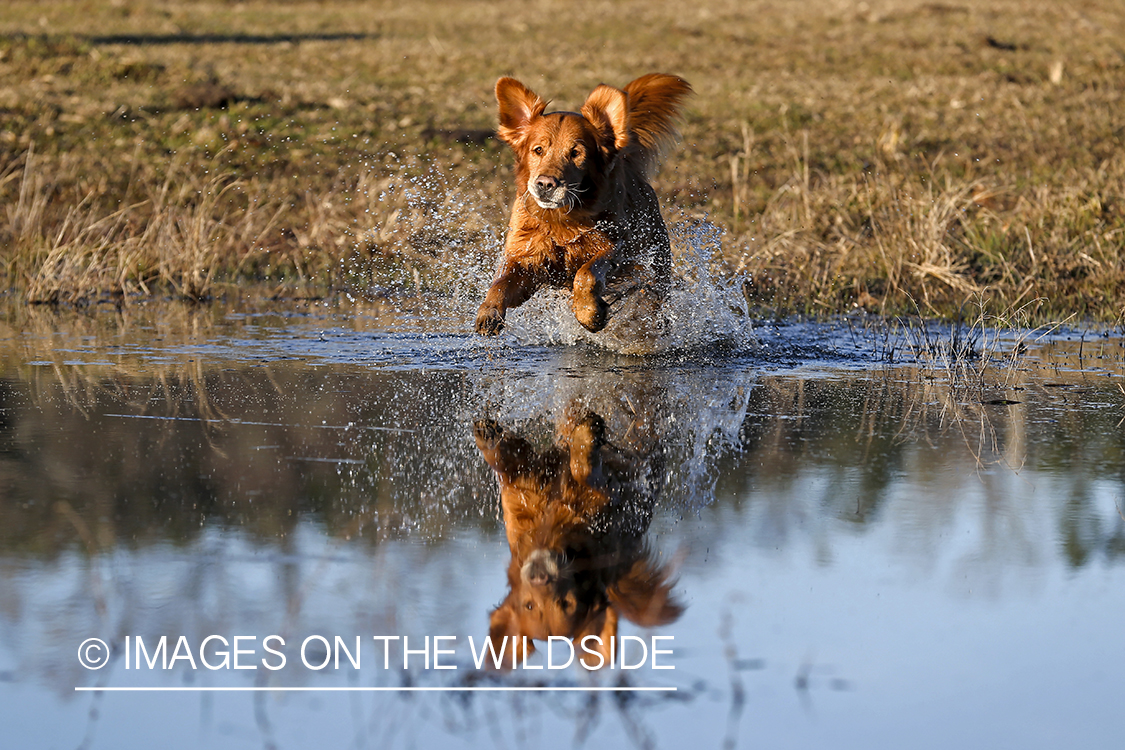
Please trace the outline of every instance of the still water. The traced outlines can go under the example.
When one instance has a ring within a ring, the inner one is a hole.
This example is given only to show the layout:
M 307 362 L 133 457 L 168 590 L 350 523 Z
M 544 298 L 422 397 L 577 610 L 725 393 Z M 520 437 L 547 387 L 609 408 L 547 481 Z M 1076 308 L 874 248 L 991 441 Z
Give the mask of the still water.
M 1047 335 L 979 331 L 960 366 L 922 343 L 958 340 L 949 330 L 923 334 L 856 321 L 758 326 L 744 342 L 642 356 L 612 354 L 585 343 L 474 338 L 459 321 L 428 325 L 423 314 L 291 305 L 9 310 L 0 326 L 0 710 L 5 748 L 575 747 L 1110 747 L 1119 743 L 1118 713 L 1125 690 L 1125 368 L 1120 334 L 1061 330 Z M 483 640 L 534 646 L 490 665 Z

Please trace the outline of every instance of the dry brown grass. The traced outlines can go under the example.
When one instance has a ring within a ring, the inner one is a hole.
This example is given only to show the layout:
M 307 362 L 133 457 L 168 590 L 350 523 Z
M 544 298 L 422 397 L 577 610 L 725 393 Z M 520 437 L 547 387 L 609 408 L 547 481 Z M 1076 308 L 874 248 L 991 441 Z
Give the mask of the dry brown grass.
M 1001 0 L 977 6 L 910 0 L 704 3 L 484 2 L 290 2 L 13 0 L 0 21 L 0 232 L 7 284 L 32 301 L 77 301 L 101 294 L 162 291 L 194 298 L 213 295 L 227 282 L 264 279 L 286 294 L 339 290 L 379 294 L 401 287 L 451 288 L 451 262 L 468 256 L 475 268 L 491 263 L 509 194 L 507 152 L 485 136 L 495 121 L 490 87 L 498 75 L 513 74 L 570 108 L 599 80 L 621 84 L 650 69 L 683 74 L 698 90 L 683 128 L 684 144 L 657 180 L 671 220 L 708 218 L 727 230 L 715 266 L 750 276 L 747 289 L 761 314 L 832 313 L 854 308 L 951 316 L 974 298 L 998 310 L 1035 303 L 1035 317 L 1117 318 L 1125 308 L 1125 135 L 1121 120 L 1125 71 L 1125 8 L 1118 4 Z M 427 174 L 433 187 L 407 191 Z M 454 227 L 457 205 L 470 225 Z
M 8 275 L 23 283 L 24 293 L 29 302 L 71 301 L 102 290 L 146 294 L 162 285 L 182 297 L 198 300 L 210 292 L 216 273 L 225 270 L 237 276 L 240 264 L 257 249 L 257 241 L 270 227 L 269 215 L 261 210 L 236 212 L 224 217 L 221 209 L 242 186 L 232 175 L 214 176 L 202 183 L 185 174 L 182 183 L 173 169 L 159 185 L 147 185 L 148 196 L 125 202 L 118 210 L 106 213 L 98 209 L 95 193 L 89 193 L 52 222 L 50 212 L 52 182 L 39 172 L 31 150 L 26 155 L 19 186 L 19 199 L 9 210 L 11 241 L 17 251 L 9 256 Z

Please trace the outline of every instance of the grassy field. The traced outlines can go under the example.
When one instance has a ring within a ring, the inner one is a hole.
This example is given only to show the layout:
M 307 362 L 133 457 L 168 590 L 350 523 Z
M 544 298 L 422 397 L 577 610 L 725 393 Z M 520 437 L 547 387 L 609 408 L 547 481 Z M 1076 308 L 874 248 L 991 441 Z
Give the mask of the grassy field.
M 725 231 L 710 260 L 724 272 L 744 275 L 757 314 L 832 314 L 861 307 L 873 312 L 955 316 L 968 304 L 1047 317 L 1119 321 L 1125 306 L 1125 2 L 1010 0 L 968 4 L 907 0 L 771 2 L 550 2 L 546 0 L 373 2 L 7 0 L 0 14 L 0 265 L 4 288 L 30 302 L 84 303 L 108 294 L 167 294 L 206 299 L 253 280 L 262 294 L 371 296 L 418 288 L 442 293 L 464 263 L 489 268 L 499 248 L 510 189 L 511 156 L 492 136 L 494 79 L 513 74 L 563 108 L 575 108 L 599 81 L 620 85 L 653 69 L 683 75 L 697 89 L 683 126 L 683 143 L 656 180 L 669 222 L 713 222 Z

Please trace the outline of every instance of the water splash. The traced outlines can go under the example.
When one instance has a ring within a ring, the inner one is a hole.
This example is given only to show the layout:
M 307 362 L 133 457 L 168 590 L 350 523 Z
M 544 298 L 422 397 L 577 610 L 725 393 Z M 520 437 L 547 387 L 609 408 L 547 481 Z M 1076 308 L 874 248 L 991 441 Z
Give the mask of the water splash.
M 605 421 L 608 440 L 647 456 L 660 455 L 663 468 L 664 504 L 695 510 L 714 501 L 718 462 L 740 447 L 740 430 L 744 422 L 757 373 L 738 364 L 690 363 L 679 365 L 610 354 L 581 345 L 548 363 L 511 363 L 470 379 L 471 394 L 464 401 L 478 416 L 487 416 L 548 443 L 565 433 L 565 425 L 592 411 Z
M 607 327 L 599 333 L 590 333 L 578 323 L 570 309 L 571 296 L 568 290 L 542 290 L 523 307 L 508 312 L 509 327 L 518 342 L 527 345 L 575 344 L 586 343 L 617 354 L 648 355 L 710 348 L 719 346 L 736 351 L 753 348 L 756 342 L 742 289 L 742 277 L 723 278 L 712 272 L 709 259 L 719 253 L 722 229 L 708 222 L 682 218 L 669 226 L 673 258 L 673 277 L 670 292 L 663 305 L 654 311 L 639 295 L 627 296 L 615 306 Z
M 472 175 L 451 176 L 433 166 L 422 174 L 405 178 L 382 193 L 384 223 L 362 234 L 378 251 L 366 274 L 374 295 L 404 301 L 425 295 L 434 314 L 445 320 L 445 327 L 470 331 L 477 307 L 489 287 L 503 247 L 507 205 L 499 205 L 474 183 Z M 596 335 L 583 328 L 573 316 L 570 290 L 540 289 L 528 303 L 508 312 L 504 337 L 526 347 L 588 344 L 618 354 L 647 355 L 722 346 L 741 352 L 756 344 L 740 277 L 723 278 L 712 271 L 711 260 L 720 253 L 722 230 L 714 224 L 680 215 L 669 224 L 673 258 L 673 281 L 665 304 L 654 310 L 640 295 L 628 295 L 614 304 L 608 326 Z
M 377 195 L 368 195 L 371 226 L 358 228 L 356 249 L 344 262 L 341 275 L 359 296 L 391 300 L 407 306 L 421 298 L 436 302 L 438 315 L 461 314 L 482 298 L 489 284 L 497 255 L 502 249 L 505 225 L 503 212 L 473 174 L 450 174 L 434 166 L 419 170 L 415 164 L 378 183 Z

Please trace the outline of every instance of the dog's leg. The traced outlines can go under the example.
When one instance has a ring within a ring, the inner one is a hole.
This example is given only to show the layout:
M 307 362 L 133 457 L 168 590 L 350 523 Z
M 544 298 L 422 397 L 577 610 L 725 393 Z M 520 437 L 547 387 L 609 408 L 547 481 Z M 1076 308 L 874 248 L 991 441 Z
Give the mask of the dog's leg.
M 516 482 L 520 477 L 533 476 L 538 480 L 540 476 L 548 473 L 543 465 L 543 461 L 532 445 L 519 436 L 510 434 L 498 423 L 490 419 L 482 419 L 474 422 L 474 436 L 479 451 L 488 465 L 505 481 Z
M 496 277 L 478 311 L 475 322 L 475 331 L 483 335 L 496 335 L 503 329 L 506 309 L 517 307 L 527 301 L 541 284 L 535 273 L 520 265 L 507 260 Z
M 604 297 L 606 285 L 606 276 L 612 268 L 612 248 L 608 251 L 600 254 L 580 268 L 575 275 L 573 286 L 573 295 L 572 308 L 579 323 L 592 332 L 600 332 L 608 322 L 609 306 Z
M 605 483 L 601 481 L 601 459 L 598 451 L 605 443 L 605 424 L 603 419 L 595 413 L 589 413 L 575 427 L 570 436 L 570 470 L 572 475 L 579 483 L 594 487 Z

